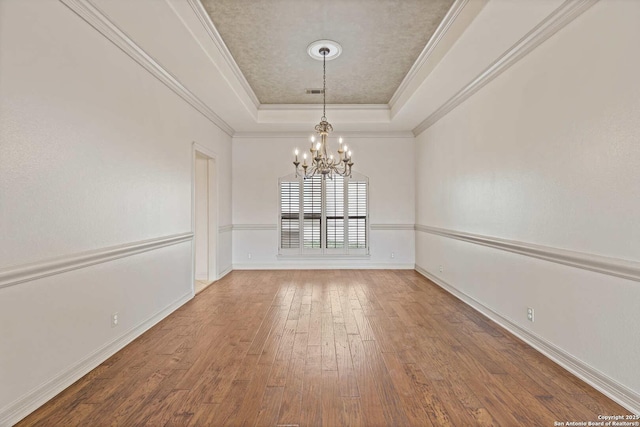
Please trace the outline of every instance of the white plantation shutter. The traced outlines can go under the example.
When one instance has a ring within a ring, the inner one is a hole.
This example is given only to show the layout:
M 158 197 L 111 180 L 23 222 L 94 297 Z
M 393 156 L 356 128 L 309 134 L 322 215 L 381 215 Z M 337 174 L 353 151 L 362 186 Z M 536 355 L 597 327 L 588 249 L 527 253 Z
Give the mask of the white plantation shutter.
M 368 255 L 368 178 L 354 173 L 352 177 L 336 177 L 332 179 L 316 176 L 306 179 L 300 177 L 290 176 L 280 179 L 280 253 L 293 255 L 306 253 L 321 254 Z
M 280 207 L 281 211 L 280 230 L 281 248 L 299 248 L 300 244 L 300 184 L 297 180 L 292 182 L 282 182 L 280 188 Z
M 367 247 L 367 220 L 368 216 L 367 207 L 367 181 L 360 181 L 350 180 L 348 183 L 348 233 L 349 248 L 355 248 L 359 249 Z
M 309 249 L 317 249 L 321 248 L 322 203 L 322 177 L 318 176 L 312 177 L 303 181 L 303 207 L 304 223 L 303 227 L 304 233 L 303 247 Z
M 340 176 L 325 180 L 325 189 L 326 209 L 325 213 L 326 221 L 326 248 L 343 248 L 344 246 L 344 192 L 344 178 Z

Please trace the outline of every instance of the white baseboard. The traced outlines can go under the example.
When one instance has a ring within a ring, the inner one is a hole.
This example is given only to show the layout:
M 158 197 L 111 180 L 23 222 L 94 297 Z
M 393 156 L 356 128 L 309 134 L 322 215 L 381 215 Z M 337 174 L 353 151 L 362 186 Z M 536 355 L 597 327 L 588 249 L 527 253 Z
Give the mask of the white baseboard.
M 218 280 L 222 279 L 224 277 L 233 270 L 232 267 L 233 266 L 228 266 L 227 268 L 220 272 L 219 273 Z
M 313 270 L 330 269 L 332 270 L 347 269 L 414 269 L 415 265 L 410 263 L 343 263 L 336 263 L 329 262 L 320 264 L 306 261 L 299 262 L 258 263 L 251 263 L 233 264 L 233 270 Z
M 86 357 L 66 371 L 61 373 L 24 395 L 0 410 L 0 426 L 12 426 L 81 378 L 142 334 L 191 299 L 194 295 L 190 291 L 145 321 L 129 330 L 113 341 L 105 345 Z
M 558 347 L 544 339 L 521 327 L 507 318 L 489 308 L 474 298 L 459 290 L 442 279 L 415 264 L 415 270 L 480 313 L 496 323 L 525 342 L 562 367 L 635 414 L 640 414 L 640 394 L 619 383 Z

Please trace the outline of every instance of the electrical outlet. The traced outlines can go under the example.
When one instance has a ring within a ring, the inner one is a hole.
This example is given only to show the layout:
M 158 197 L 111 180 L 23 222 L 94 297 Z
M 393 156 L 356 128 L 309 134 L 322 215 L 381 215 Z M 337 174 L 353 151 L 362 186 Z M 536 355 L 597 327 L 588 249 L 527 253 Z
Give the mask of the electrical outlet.
M 248 255 L 248 259 L 252 259 L 252 254 L 250 253 L 248 253 L 247 257 Z
M 440 272 L 442 273 L 444 269 L 443 265 L 439 265 L 439 272 Z
M 111 327 L 113 328 L 117 326 L 118 324 L 118 313 L 116 312 L 111 315 Z
M 532 322 L 534 322 L 535 319 L 534 314 L 534 309 L 529 307 L 528 309 L 527 307 L 527 319 Z
M 393 260 L 395 257 L 395 252 L 391 252 L 390 258 L 391 257 Z

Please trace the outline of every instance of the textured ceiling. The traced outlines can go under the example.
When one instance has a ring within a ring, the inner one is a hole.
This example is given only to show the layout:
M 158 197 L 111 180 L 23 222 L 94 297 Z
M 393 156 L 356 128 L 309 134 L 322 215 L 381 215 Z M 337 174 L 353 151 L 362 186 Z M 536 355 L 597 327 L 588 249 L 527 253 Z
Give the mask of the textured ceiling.
M 213 22 L 242 72 L 262 104 L 305 104 L 322 103 L 322 95 L 305 95 L 305 88 L 322 88 L 322 62 L 309 58 L 306 49 L 311 42 L 321 39 L 335 40 L 343 46 L 341 57 L 327 62 L 327 104 L 384 104 L 388 102 L 452 4 L 454 0 L 201 0 Z

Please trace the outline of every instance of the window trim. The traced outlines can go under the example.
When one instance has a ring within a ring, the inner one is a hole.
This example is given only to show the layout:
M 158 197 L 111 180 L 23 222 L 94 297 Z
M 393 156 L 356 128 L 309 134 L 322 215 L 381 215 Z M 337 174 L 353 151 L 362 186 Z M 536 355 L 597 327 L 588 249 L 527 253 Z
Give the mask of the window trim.
M 326 185 L 322 181 L 321 192 L 321 248 L 304 248 L 304 178 L 291 174 L 278 178 L 278 209 L 277 232 L 278 258 L 319 259 L 363 259 L 370 258 L 370 241 L 369 188 L 369 177 L 352 171 L 351 177 L 345 177 L 345 184 L 343 188 L 344 205 L 344 248 L 326 248 Z M 299 207 L 300 211 L 299 218 L 299 246 L 295 248 L 282 248 L 282 182 L 299 181 Z M 349 233 L 349 208 L 348 201 L 349 181 L 366 181 L 366 187 L 365 244 L 365 248 L 350 248 L 348 239 Z

